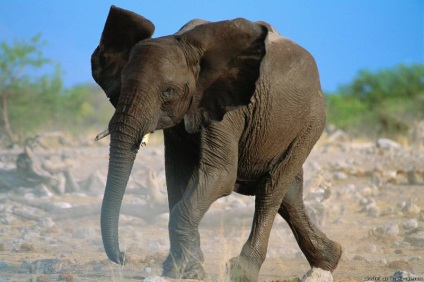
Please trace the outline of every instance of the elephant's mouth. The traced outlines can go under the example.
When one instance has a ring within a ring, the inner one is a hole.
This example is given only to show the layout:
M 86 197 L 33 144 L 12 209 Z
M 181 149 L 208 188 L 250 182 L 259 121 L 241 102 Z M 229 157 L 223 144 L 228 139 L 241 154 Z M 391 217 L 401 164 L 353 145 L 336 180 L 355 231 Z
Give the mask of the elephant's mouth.
M 110 133 L 108 129 L 106 129 L 95 137 L 94 141 L 98 141 L 110 135 Z M 145 145 L 146 147 L 149 142 L 151 135 L 153 132 L 149 133 L 148 133 L 143 136 L 140 146 L 141 145 L 143 148 Z

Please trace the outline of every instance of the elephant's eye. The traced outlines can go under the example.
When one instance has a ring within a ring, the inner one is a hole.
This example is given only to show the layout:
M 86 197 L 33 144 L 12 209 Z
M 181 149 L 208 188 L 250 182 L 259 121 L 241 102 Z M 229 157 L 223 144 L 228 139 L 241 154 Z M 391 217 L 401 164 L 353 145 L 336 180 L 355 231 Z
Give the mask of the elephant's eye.
M 161 93 L 165 96 L 172 96 L 176 94 L 176 93 L 175 89 L 171 87 L 168 87 Z

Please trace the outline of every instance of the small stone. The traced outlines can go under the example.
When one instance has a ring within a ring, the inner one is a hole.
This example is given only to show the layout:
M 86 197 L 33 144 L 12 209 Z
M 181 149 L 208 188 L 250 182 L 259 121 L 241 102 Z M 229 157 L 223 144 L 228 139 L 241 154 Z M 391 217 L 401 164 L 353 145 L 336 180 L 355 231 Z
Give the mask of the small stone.
M 402 210 L 403 211 L 413 214 L 419 214 L 421 210 L 417 205 L 416 206 L 412 199 L 409 199 L 406 203 Z
M 44 217 L 39 220 L 38 225 L 41 227 L 46 227 L 50 228 L 54 226 L 55 224 L 55 222 L 49 217 Z
M 393 151 L 401 149 L 402 147 L 400 144 L 392 140 L 384 138 L 379 138 L 376 143 L 377 147 L 383 150 Z
M 85 239 L 92 238 L 96 237 L 95 236 L 94 232 L 95 233 L 92 229 L 88 228 L 81 228 L 83 227 L 79 228 L 73 232 L 72 237 L 76 239 Z
M 413 256 L 415 257 L 411 257 L 409 260 L 409 262 L 417 262 L 422 260 L 421 256 Z
M 411 185 L 416 185 L 418 182 L 416 175 L 415 170 L 410 170 L 407 172 L 407 176 L 408 184 Z
M 388 223 L 383 226 L 380 226 L 376 228 L 374 228 L 370 231 L 370 235 L 373 235 L 377 237 L 383 238 L 394 239 L 398 236 L 399 232 L 399 226 L 395 223 Z
M 55 202 L 57 203 L 53 203 L 53 206 L 60 208 L 66 209 L 68 208 L 72 208 L 72 204 L 65 202 Z
M 404 208 L 406 205 L 406 201 L 398 201 L 396 205 L 398 208 L 403 209 L 404 209 Z
M 387 260 L 383 258 L 382 257 L 379 261 L 381 264 L 386 265 L 387 265 Z
M 367 214 L 368 216 L 376 218 L 380 216 L 381 212 L 380 208 L 377 206 L 372 206 L 370 207 L 369 208 Z
M 369 244 L 367 249 L 368 249 L 369 252 L 374 253 L 377 251 L 377 246 L 374 244 Z
M 326 271 L 319 268 L 315 268 L 313 267 L 303 276 L 301 281 L 304 282 L 331 282 L 333 281 L 333 277 L 330 271 Z
M 344 180 L 348 178 L 348 175 L 346 173 L 342 172 L 336 172 L 335 174 L 334 172 L 333 178 L 337 180 Z
M 93 270 L 97 272 L 97 271 L 101 271 L 103 269 L 104 265 L 101 263 L 97 263 L 93 265 Z
M 77 277 L 72 273 L 70 272 L 64 272 L 59 275 L 59 279 L 57 280 L 61 281 L 70 282 L 78 281 Z
M 416 247 L 424 247 L 424 230 L 418 230 L 418 231 L 413 233 L 406 236 L 405 237 L 405 241 Z
M 149 267 L 145 267 L 143 271 L 145 272 L 143 273 L 151 273 L 152 271 L 153 270 Z
M 336 129 L 335 131 L 328 135 L 328 141 L 333 142 L 344 142 L 349 140 L 349 138 L 347 134 L 343 131 L 339 129 Z
M 365 261 L 366 260 L 365 257 L 364 257 L 360 255 L 356 255 L 351 259 L 354 260 L 361 261 Z
M 417 219 L 413 218 L 415 219 L 412 219 L 408 220 L 403 223 L 403 228 L 407 230 L 410 230 L 418 227 L 418 223 Z
M 377 187 L 376 186 L 372 186 L 372 187 L 367 186 L 365 187 L 361 190 L 361 194 L 363 197 L 367 197 L 376 196 L 379 194 L 379 191 Z
M 405 271 L 398 271 L 391 277 L 390 282 L 405 281 L 413 281 L 413 280 L 409 278 L 419 278 L 419 277 Z M 418 279 L 417 281 L 419 281 Z
M 395 270 L 412 271 L 413 271 L 413 267 L 412 266 L 409 262 L 402 260 L 395 260 L 397 261 L 393 261 L 388 264 L 388 267 Z M 400 280 L 398 281 L 403 281 L 401 280 Z
M 31 252 L 35 251 L 35 249 L 33 245 L 31 244 L 26 243 L 22 243 L 19 250 L 17 251 L 20 252 Z
M 31 273 L 54 274 L 59 272 L 62 268 L 62 261 L 58 259 L 40 259 L 42 260 L 37 260 L 31 263 L 30 268 L 30 273 Z
M 25 261 L 21 263 L 20 267 L 24 269 L 28 269 L 28 271 L 31 267 L 31 263 L 30 263 L 26 261 Z
M 7 263 L 0 261 L 0 270 L 4 269 L 8 267 Z
M 404 242 L 398 241 L 397 241 L 393 243 L 393 248 L 408 248 L 412 245 L 410 243 L 403 241 Z
M 396 254 L 402 255 L 403 254 L 403 250 L 402 249 L 398 249 L 393 252 Z
M 38 282 L 49 282 L 51 281 L 49 277 L 46 275 L 41 275 L 37 277 L 35 281 Z
M 151 277 L 146 278 L 142 281 L 145 282 L 168 282 L 173 281 L 164 277 L 157 276 L 153 276 Z

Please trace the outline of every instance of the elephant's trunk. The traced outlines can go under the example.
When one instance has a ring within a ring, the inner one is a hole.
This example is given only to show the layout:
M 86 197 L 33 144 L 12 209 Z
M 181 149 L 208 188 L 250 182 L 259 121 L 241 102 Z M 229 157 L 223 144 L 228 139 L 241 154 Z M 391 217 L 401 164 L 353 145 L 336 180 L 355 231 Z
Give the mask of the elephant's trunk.
M 124 83 L 119 103 L 115 113 L 109 125 L 110 137 L 110 156 L 107 180 L 101 211 L 101 225 L 102 237 L 105 250 L 109 259 L 119 264 L 124 264 L 125 258 L 119 247 L 119 241 L 118 230 L 120 209 L 127 184 L 142 138 L 145 134 L 154 131 L 156 127 L 158 118 L 155 112 L 154 103 L 148 100 L 142 100 L 138 85 L 130 82 Z M 143 105 L 149 105 L 149 107 L 143 107 Z
M 119 244 L 118 228 L 120 208 L 126 187 L 133 165 L 136 154 L 136 151 L 130 148 L 135 145 L 129 143 L 119 142 L 111 140 L 110 151 L 110 157 L 108 174 L 101 212 L 101 227 L 103 243 L 107 256 L 114 262 L 120 264 L 124 264 L 125 257 L 123 252 L 120 251 Z

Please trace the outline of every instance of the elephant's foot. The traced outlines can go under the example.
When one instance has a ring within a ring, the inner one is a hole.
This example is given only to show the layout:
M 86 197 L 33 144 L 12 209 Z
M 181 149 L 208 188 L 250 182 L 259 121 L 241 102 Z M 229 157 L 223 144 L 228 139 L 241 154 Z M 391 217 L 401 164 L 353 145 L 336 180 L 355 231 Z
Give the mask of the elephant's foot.
M 229 260 L 227 264 L 227 274 L 230 280 L 230 281 L 239 282 L 258 281 L 259 267 L 258 266 L 244 257 L 240 255 L 239 257 L 235 257 Z
M 206 276 L 206 273 L 200 261 L 193 261 L 185 262 L 180 259 L 177 260 L 170 255 L 169 255 L 163 265 L 163 271 L 162 276 L 163 276 L 175 279 L 191 279 L 204 280 Z
M 331 271 L 331 272 L 335 270 L 337 266 L 342 255 L 342 248 L 340 244 L 325 237 L 322 243 L 314 246 L 315 247 L 314 251 L 310 251 L 307 258 L 312 268 L 313 267 L 320 268 L 324 270 Z M 318 245 L 320 249 L 317 249 Z

